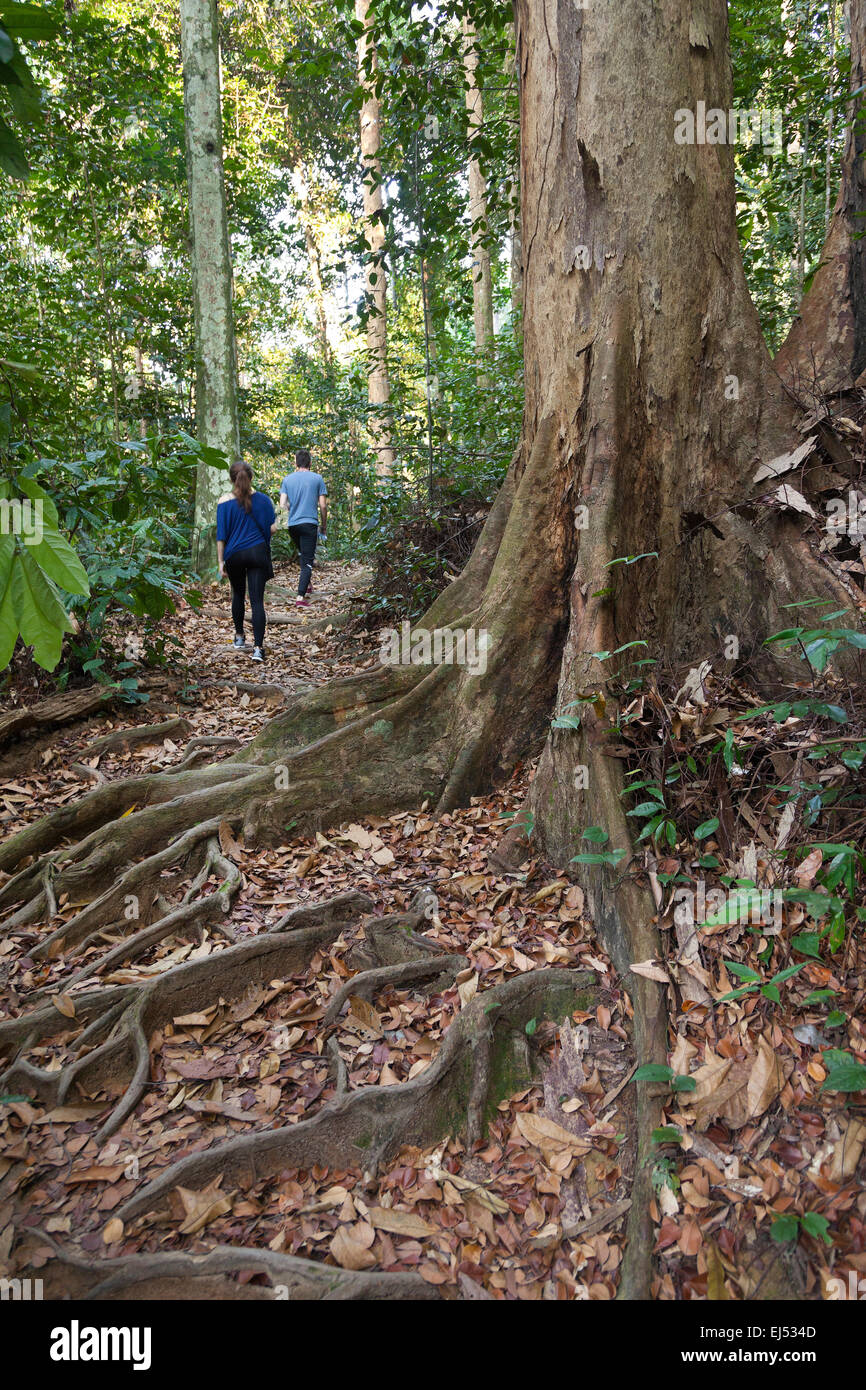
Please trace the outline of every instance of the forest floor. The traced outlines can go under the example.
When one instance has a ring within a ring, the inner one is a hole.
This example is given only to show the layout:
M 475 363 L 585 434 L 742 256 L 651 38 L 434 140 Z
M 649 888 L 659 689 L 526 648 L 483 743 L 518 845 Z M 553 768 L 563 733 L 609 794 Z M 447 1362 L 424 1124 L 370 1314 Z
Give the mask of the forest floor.
M 0 1276 L 45 1273 L 48 1297 L 68 1290 L 45 1236 L 92 1259 L 233 1245 L 268 1249 L 358 1271 L 416 1274 L 444 1297 L 609 1300 L 616 1294 L 633 1166 L 634 1093 L 629 994 L 592 932 L 580 888 L 536 855 L 509 874 L 492 857 L 534 771 L 525 765 L 507 786 L 459 811 L 435 816 L 427 808 L 350 823 L 266 849 L 239 845 L 226 827 L 219 846 L 242 874 L 230 921 L 239 942 L 266 932 L 291 909 L 355 890 L 371 898 L 375 916 L 408 910 L 418 889 L 433 890 L 439 908 L 422 926 L 433 945 L 467 960 L 448 989 L 389 986 L 368 999 L 353 995 L 334 1022 L 323 1019 L 329 1002 L 352 976 L 369 915 L 352 922 L 298 974 L 251 988 L 242 998 L 176 1017 L 150 1039 L 151 1065 L 143 1099 L 118 1132 L 99 1146 L 94 1135 L 110 1101 L 74 1093 L 53 1109 L 15 1091 L 0 1097 Z M 823 1092 L 824 1013 L 803 1003 L 811 991 L 831 989 L 848 1022 L 831 1040 L 862 1056 L 863 953 L 852 938 L 837 966 L 809 957 L 778 1007 L 756 993 L 719 1005 L 732 986 L 722 955 L 766 966 L 768 939 L 735 923 L 709 935 L 697 955 L 672 934 L 671 962 L 641 963 L 669 983 L 672 1068 L 695 1076 L 697 1088 L 671 1097 L 665 1122 L 679 1129 L 681 1144 L 658 1138 L 656 1298 L 819 1297 L 829 1274 L 866 1274 L 866 1195 L 857 1179 L 866 1130 L 858 1098 Z M 194 738 L 237 740 L 212 745 L 211 757 L 227 756 L 254 735 L 290 695 L 377 662 L 377 639 L 342 635 L 342 614 L 366 578 L 361 566 L 332 562 L 315 572 L 315 599 L 304 613 L 294 611 L 291 572 L 281 573 L 268 592 L 270 612 L 288 619 L 269 628 L 264 668 L 232 650 L 227 588 L 206 587 L 201 611 L 185 607 L 165 625 L 178 642 L 170 676 L 151 677 L 148 704 L 114 707 L 82 722 L 33 734 L 8 749 L 0 822 L 3 837 L 101 782 L 178 764 Z M 456 1133 L 425 1149 L 405 1148 L 376 1174 L 320 1166 L 291 1170 L 239 1190 L 218 1178 L 202 1191 L 176 1187 L 167 1209 L 122 1223 L 113 1213 L 137 1190 L 179 1158 L 224 1140 L 310 1119 L 346 1088 L 399 1086 L 432 1066 L 447 1028 L 477 993 L 550 965 L 594 971 L 593 1008 L 576 1011 L 559 1026 L 533 1019 L 525 1026 L 536 1061 L 536 1082 L 500 1102 L 485 1138 L 469 1149 Z M 33 959 L 45 922 L 0 935 L 0 1019 L 26 1012 L 34 990 L 44 990 L 70 1025 L 29 1052 L 40 1067 L 57 1068 L 80 1029 L 70 975 L 123 938 L 103 933 L 74 958 Z M 141 981 L 230 948 L 223 935 L 204 927 L 197 938 L 171 937 L 99 976 L 104 987 Z M 834 1245 L 801 1226 L 799 1241 L 773 1242 L 768 1231 L 778 1216 L 823 1215 Z M 266 1277 L 251 1268 L 237 1274 L 238 1293 Z M 59 898 L 52 930 L 81 906 Z M 135 741 L 134 730 L 170 720 L 170 730 Z M 179 902 L 192 876 L 170 886 Z M 344 1070 L 335 1076 L 333 1042 Z

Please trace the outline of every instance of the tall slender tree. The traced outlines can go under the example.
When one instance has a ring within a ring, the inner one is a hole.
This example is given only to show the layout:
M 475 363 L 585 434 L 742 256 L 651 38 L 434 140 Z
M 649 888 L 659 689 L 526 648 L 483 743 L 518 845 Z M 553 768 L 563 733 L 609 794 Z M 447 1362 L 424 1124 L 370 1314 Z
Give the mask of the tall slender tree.
M 181 0 L 180 8 L 194 318 L 196 378 L 196 425 L 199 442 L 234 460 L 240 449 L 237 391 L 237 370 L 232 301 L 232 269 L 228 229 L 223 161 L 218 10 L 216 0 Z M 194 563 L 200 574 L 213 567 L 216 553 L 215 524 L 216 504 L 227 482 L 222 469 L 200 462 L 196 479 Z
M 360 116 L 360 145 L 363 170 L 363 199 L 367 246 L 366 291 L 369 314 L 367 321 L 368 393 L 371 415 L 369 430 L 376 456 L 376 472 L 385 477 L 392 471 L 396 456 L 393 448 L 390 410 L 391 394 L 387 352 L 387 280 L 384 251 L 385 241 L 384 200 L 380 157 L 380 105 L 375 85 L 377 55 L 369 14 L 370 0 L 355 0 L 356 21 L 363 27 L 357 41 L 358 76 L 364 95 Z
M 482 364 L 488 361 L 494 344 L 494 327 L 491 263 L 489 247 L 486 241 L 487 217 L 487 189 L 485 176 L 477 153 L 473 153 L 474 142 L 483 129 L 484 116 L 482 95 L 478 83 L 478 55 L 476 30 L 469 16 L 465 14 L 463 22 L 466 103 L 469 131 L 470 155 L 468 171 L 470 231 L 472 248 L 473 314 L 476 352 Z M 487 372 L 481 371 L 479 381 L 487 382 Z

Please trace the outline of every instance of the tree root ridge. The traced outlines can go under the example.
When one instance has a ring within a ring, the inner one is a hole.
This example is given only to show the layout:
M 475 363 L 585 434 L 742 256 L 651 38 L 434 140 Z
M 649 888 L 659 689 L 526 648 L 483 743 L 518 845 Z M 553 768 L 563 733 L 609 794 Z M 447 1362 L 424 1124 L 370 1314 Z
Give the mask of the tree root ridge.
M 125 1223 L 155 1208 L 178 1185 L 200 1189 L 221 1173 L 227 1186 L 247 1188 L 286 1169 L 300 1169 L 318 1165 L 372 1171 L 407 1143 L 425 1147 L 460 1129 L 466 1120 L 478 1037 L 487 1039 L 481 1053 L 489 1060 L 489 1083 L 485 1089 L 486 1111 L 526 1083 L 526 1026 L 532 1019 L 551 1018 L 558 1021 L 590 1000 L 595 982 L 593 973 L 564 969 L 545 969 L 518 976 L 477 995 L 448 1028 L 437 1057 L 423 1073 L 396 1086 L 367 1086 L 329 1102 L 311 1118 L 286 1127 L 243 1135 L 177 1161 L 124 1204 L 116 1213 Z M 480 1109 L 480 1090 L 476 1087 L 474 1109 Z
M 54 1250 L 54 1258 L 45 1268 L 50 1275 L 52 1262 L 64 1268 L 57 1282 L 68 1282 L 69 1272 L 79 1275 L 73 1295 L 85 1301 L 114 1300 L 128 1292 L 137 1299 L 158 1300 L 201 1298 L 286 1300 L 367 1301 L 439 1300 L 441 1294 L 417 1274 L 354 1271 L 264 1249 L 218 1245 L 203 1255 L 169 1252 L 104 1259 L 88 1259 L 62 1247 L 42 1231 L 31 1232 Z M 227 1275 L 256 1273 L 267 1275 L 268 1285 L 241 1284 Z
M 75 955 L 106 927 L 118 925 L 122 907 L 129 898 L 138 898 L 138 919 L 149 925 L 152 909 L 157 900 L 163 870 L 176 865 L 183 865 L 203 841 L 207 841 L 204 866 L 184 900 L 184 910 L 188 907 L 188 898 L 207 878 L 212 868 L 220 867 L 230 888 L 228 895 L 233 897 L 240 885 L 239 870 L 221 856 L 216 838 L 220 821 L 215 818 L 203 822 L 182 834 L 165 849 L 128 868 L 109 889 L 32 948 L 34 958 L 51 958 L 60 953 Z
M 187 962 L 141 984 L 92 991 L 76 997 L 76 1018 L 89 1024 L 73 1045 L 76 1058 L 58 1071 L 40 1070 L 22 1056 L 35 1042 L 69 1028 L 70 1020 L 51 1005 L 16 1019 L 0 1022 L 0 1053 L 19 1047 L 18 1055 L 2 1078 L 3 1085 L 24 1084 L 30 1092 L 49 1103 L 62 1104 L 73 1082 L 88 1094 L 131 1074 L 130 1081 L 96 1138 L 101 1143 L 117 1130 L 140 1099 L 148 1081 L 149 1051 L 147 1040 L 155 1030 L 175 1016 L 205 1007 L 220 997 L 231 1003 L 241 998 L 250 986 L 272 978 L 290 977 L 304 969 L 319 948 L 330 945 L 342 931 L 347 921 L 347 901 L 357 895 L 345 894 L 336 902 L 302 909 L 307 926 L 265 933 L 204 959 Z M 90 1051 L 80 1052 L 102 1032 L 111 1030 L 108 1038 Z

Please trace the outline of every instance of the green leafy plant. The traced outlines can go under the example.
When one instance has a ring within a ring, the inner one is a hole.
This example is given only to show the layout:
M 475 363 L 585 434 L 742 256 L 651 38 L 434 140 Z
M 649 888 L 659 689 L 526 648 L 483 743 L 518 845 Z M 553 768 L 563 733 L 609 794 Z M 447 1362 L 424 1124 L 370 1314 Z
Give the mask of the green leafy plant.
M 840 1050 L 827 1050 L 822 1055 L 822 1060 L 829 1070 L 821 1089 L 829 1092 L 856 1093 L 866 1090 L 866 1065 L 861 1063 L 850 1053 Z
M 602 865 L 614 867 L 625 857 L 626 850 L 614 849 L 608 851 L 584 852 L 574 856 L 570 862 L 588 865 Z M 591 843 L 603 845 L 609 840 L 609 834 L 600 827 L 590 827 L 583 833 L 581 838 Z
M 773 1218 L 770 1229 L 771 1240 L 779 1244 L 792 1243 L 798 1239 L 801 1230 L 816 1239 L 821 1239 L 826 1245 L 833 1245 L 833 1240 L 829 1233 L 829 1221 L 818 1213 L 810 1212 L 800 1215 L 793 1213 L 784 1213 Z
M 46 670 L 54 670 L 60 659 L 64 634 L 75 630 L 64 594 L 89 597 L 90 585 L 86 571 L 71 545 L 60 532 L 57 508 L 47 491 L 31 478 L 20 476 L 14 482 L 0 477 L 0 509 L 4 524 L 0 534 L 0 670 L 8 666 L 19 635 L 25 644 L 32 647 L 34 660 Z M 24 529 L 15 519 L 29 516 L 35 524 Z
M 805 963 L 788 967 L 778 972 L 768 981 L 764 982 L 763 977 L 751 967 L 740 963 L 725 960 L 724 963 L 728 971 L 736 977 L 745 980 L 746 984 L 720 997 L 718 1002 L 728 1002 L 758 991 L 767 999 L 777 1004 L 782 1001 L 778 986 L 798 973 L 805 968 Z
M 693 1077 L 683 1074 L 675 1074 L 670 1066 L 663 1064 L 649 1063 L 641 1066 L 634 1074 L 634 1080 L 667 1084 L 672 1092 L 676 1093 L 689 1092 L 696 1089 L 697 1083 Z

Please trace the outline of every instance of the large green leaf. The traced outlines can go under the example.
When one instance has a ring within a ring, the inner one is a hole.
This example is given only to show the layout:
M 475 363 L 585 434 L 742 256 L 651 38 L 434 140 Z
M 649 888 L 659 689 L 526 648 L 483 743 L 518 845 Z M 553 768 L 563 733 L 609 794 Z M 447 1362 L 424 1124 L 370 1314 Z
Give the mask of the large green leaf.
M 22 474 L 16 479 L 19 490 L 34 501 L 41 501 L 44 515 L 55 530 L 59 527 L 59 520 L 57 508 L 51 496 L 35 479 Z
M 33 648 L 34 660 L 46 670 L 54 670 L 60 659 L 64 632 L 72 630 L 72 625 L 55 590 L 27 549 L 20 547 L 16 553 L 12 570 L 12 595 L 19 628 L 23 641 Z
M 29 176 L 30 169 L 24 148 L 18 137 L 0 116 L 0 167 L 11 177 L 21 180 L 26 180 Z
M 11 591 L 11 575 L 17 544 L 12 536 L 0 534 L 0 670 L 5 669 L 11 658 L 18 635 L 18 626 Z
M 43 537 L 39 544 L 26 546 L 29 554 L 35 559 L 42 571 L 69 593 L 86 596 L 90 593 L 90 587 L 87 574 L 75 551 L 58 531 L 48 526 L 43 526 Z
M 0 23 L 12 36 L 26 40 L 44 39 L 53 37 L 59 32 L 60 22 L 46 7 L 24 3 L 6 3 L 0 6 Z

